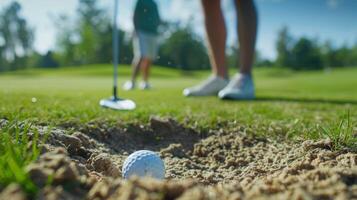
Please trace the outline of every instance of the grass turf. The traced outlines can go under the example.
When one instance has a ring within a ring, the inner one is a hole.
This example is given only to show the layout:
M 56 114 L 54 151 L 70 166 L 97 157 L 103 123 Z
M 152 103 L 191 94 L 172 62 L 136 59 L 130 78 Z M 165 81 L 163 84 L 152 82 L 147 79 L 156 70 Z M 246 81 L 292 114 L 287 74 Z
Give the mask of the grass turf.
M 99 108 L 98 101 L 102 98 L 110 96 L 112 88 L 111 69 L 109 65 L 96 66 L 71 67 L 58 70 L 30 70 L 0 75 L 0 117 L 9 119 L 26 120 L 33 122 L 49 123 L 54 125 L 84 123 L 95 120 L 119 121 L 127 123 L 136 122 L 146 122 L 151 115 L 172 117 L 190 124 L 194 124 L 201 128 L 217 128 L 221 123 L 232 122 L 240 123 L 249 126 L 268 126 L 272 124 L 299 124 L 308 127 L 312 125 L 324 123 L 328 124 L 334 123 L 340 119 L 349 111 L 353 122 L 356 120 L 357 106 L 357 68 L 340 69 L 329 72 L 294 72 L 278 69 L 255 69 L 255 76 L 257 91 L 257 101 L 223 101 L 214 97 L 188 98 L 182 97 L 182 89 L 197 83 L 206 76 L 209 72 L 194 72 L 184 75 L 178 71 L 162 68 L 154 67 L 152 81 L 154 88 L 150 91 L 119 91 L 120 96 L 133 99 L 137 102 L 138 108 L 132 112 L 120 112 Z M 120 70 L 120 85 L 127 79 L 130 72 L 130 68 L 122 66 Z
M 152 81 L 154 89 L 147 91 L 136 90 L 127 92 L 120 90 L 119 94 L 123 97 L 134 99 L 139 107 L 133 112 L 121 112 L 104 109 L 98 106 L 99 99 L 110 96 L 112 81 L 111 77 L 112 70 L 109 65 L 92 65 L 94 66 L 71 67 L 55 70 L 30 70 L 0 74 L 0 118 L 8 119 L 11 123 L 7 127 L 0 129 L 2 135 L 0 141 L 0 189 L 12 182 L 20 183 L 30 195 L 35 193 L 36 189 L 25 173 L 24 167 L 38 156 L 38 150 L 34 141 L 29 150 L 28 138 L 23 137 L 28 129 L 20 128 L 19 124 L 46 124 L 56 126 L 77 126 L 95 121 L 115 124 L 119 122 L 123 125 L 134 123 L 146 123 L 151 116 L 172 117 L 200 131 L 223 128 L 227 130 L 233 129 L 238 126 L 244 126 L 246 132 L 260 136 L 267 137 L 281 136 L 292 138 L 307 139 L 330 138 L 334 143 L 336 150 L 347 146 L 356 150 L 357 139 L 354 134 L 357 118 L 357 68 L 347 68 L 324 72 L 293 72 L 282 69 L 256 69 L 254 74 L 257 88 L 257 101 L 223 101 L 214 97 L 188 98 L 182 97 L 182 89 L 197 83 L 209 74 L 209 71 L 193 72 L 183 74 L 179 71 L 157 67 L 153 69 Z M 120 85 L 130 76 L 130 70 L 128 66 L 120 66 Z
M 38 146 L 39 141 L 40 143 L 45 138 L 39 138 L 37 131 L 32 129 L 30 123 L 23 123 L 19 124 L 15 123 L 8 123 L 0 129 L 1 136 L 0 139 L 0 189 L 1 192 L 2 188 L 12 183 L 16 183 L 20 185 L 26 193 L 30 196 L 34 196 L 37 192 L 37 188 L 28 175 L 25 169 L 25 167 L 33 161 L 37 159 L 40 153 L 40 150 Z M 28 135 L 31 131 L 32 134 L 33 132 L 31 141 Z

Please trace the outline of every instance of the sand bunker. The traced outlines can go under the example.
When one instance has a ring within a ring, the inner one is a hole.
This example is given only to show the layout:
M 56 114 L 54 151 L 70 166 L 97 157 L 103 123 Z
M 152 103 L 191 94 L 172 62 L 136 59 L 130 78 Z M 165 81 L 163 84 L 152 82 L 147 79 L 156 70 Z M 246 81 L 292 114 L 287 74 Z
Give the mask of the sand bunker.
M 244 131 L 225 132 L 221 131 L 212 131 L 203 135 L 182 126 L 173 120 L 162 120 L 153 118 L 148 126 L 131 126 L 126 128 L 108 127 L 104 124 L 100 125 L 89 125 L 70 135 L 61 129 L 53 129 L 48 138 L 47 143 L 43 145 L 43 153 L 39 159 L 27 168 L 32 179 L 41 189 L 37 198 L 42 199 L 180 199 L 357 199 L 357 154 L 346 150 L 337 152 L 331 150 L 332 143 L 328 140 L 296 142 L 255 138 L 244 134 Z M 121 167 L 126 157 L 131 153 L 141 149 L 146 149 L 158 152 L 163 159 L 167 168 L 165 181 L 158 181 L 146 179 L 134 179 L 127 181 L 121 179 Z M 16 185 L 10 185 L 1 192 L 0 199 L 26 199 L 21 189 Z M 42 135 L 46 132 L 47 127 L 37 127 Z M 48 185 L 48 176 L 53 180 Z

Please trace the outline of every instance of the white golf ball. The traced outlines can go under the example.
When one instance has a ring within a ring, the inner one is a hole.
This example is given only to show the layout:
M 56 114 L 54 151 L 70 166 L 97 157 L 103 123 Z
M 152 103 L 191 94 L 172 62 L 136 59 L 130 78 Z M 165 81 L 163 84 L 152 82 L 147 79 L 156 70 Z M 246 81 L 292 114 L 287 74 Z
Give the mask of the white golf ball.
M 159 156 L 154 152 L 146 150 L 141 150 L 133 153 L 125 160 L 122 169 L 122 176 L 125 180 L 126 179 L 130 178 L 131 176 L 146 177 L 151 177 L 157 179 L 164 179 L 165 175 L 165 168 L 164 163 Z

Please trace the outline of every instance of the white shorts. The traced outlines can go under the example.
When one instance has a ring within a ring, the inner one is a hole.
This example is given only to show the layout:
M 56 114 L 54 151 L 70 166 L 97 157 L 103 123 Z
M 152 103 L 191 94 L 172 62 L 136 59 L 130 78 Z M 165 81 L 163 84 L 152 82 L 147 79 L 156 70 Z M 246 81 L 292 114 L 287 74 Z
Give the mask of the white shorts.
M 157 35 L 144 32 L 140 31 L 136 31 L 134 34 L 133 43 L 134 52 L 134 56 L 137 58 L 147 58 L 151 60 L 155 60 L 157 56 L 158 46 Z

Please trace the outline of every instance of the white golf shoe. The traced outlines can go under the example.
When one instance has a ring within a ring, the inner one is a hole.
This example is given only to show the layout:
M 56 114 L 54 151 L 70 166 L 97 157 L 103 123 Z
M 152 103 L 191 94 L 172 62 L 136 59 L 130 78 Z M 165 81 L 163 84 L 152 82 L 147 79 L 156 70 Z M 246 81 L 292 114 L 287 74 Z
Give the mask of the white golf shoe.
M 130 91 L 128 90 L 133 90 L 135 87 L 135 82 L 131 81 L 126 81 L 123 85 L 123 90 Z
M 224 79 L 218 76 L 212 75 L 206 80 L 200 84 L 196 86 L 189 88 L 184 89 L 183 91 L 183 95 L 186 96 L 206 96 L 217 95 L 220 90 L 227 86 L 228 82 L 228 80 L 226 79 Z
M 141 81 L 139 88 L 142 90 L 147 90 L 151 89 L 151 84 L 150 86 L 149 82 L 147 82 L 143 81 L 142 83 Z
M 255 98 L 255 90 L 253 80 L 251 76 L 252 75 L 248 75 L 237 73 L 231 80 L 227 86 L 218 93 L 219 98 L 223 99 L 242 100 L 251 100 Z

